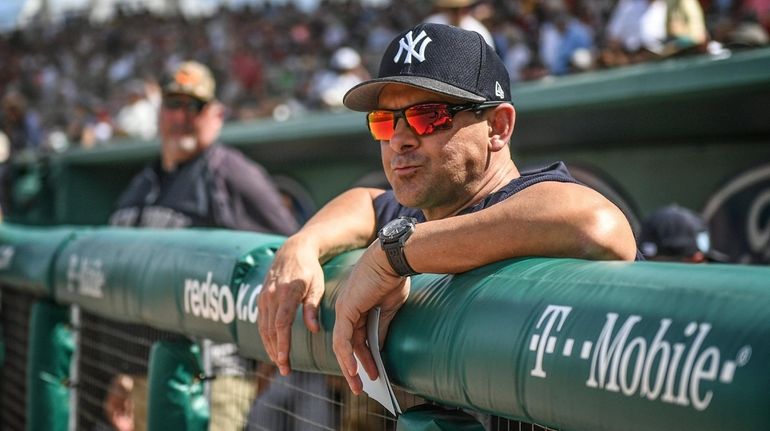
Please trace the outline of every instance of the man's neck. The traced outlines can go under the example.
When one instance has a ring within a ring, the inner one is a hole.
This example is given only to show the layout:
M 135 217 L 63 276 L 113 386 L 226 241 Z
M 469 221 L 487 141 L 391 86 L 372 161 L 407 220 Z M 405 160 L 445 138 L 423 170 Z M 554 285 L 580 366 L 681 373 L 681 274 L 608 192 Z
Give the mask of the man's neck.
M 494 169 L 489 169 L 489 175 L 483 179 L 467 199 L 450 206 L 445 206 L 438 208 L 422 209 L 423 214 L 428 221 L 442 219 L 456 215 L 466 208 L 473 206 L 491 194 L 499 190 L 514 179 L 519 177 L 520 173 L 511 159 L 507 159 L 502 165 Z
M 197 148 L 191 151 L 189 151 L 179 148 L 173 148 L 164 147 L 161 154 L 161 166 L 164 171 L 169 172 L 173 172 L 181 165 L 199 156 L 205 149 Z

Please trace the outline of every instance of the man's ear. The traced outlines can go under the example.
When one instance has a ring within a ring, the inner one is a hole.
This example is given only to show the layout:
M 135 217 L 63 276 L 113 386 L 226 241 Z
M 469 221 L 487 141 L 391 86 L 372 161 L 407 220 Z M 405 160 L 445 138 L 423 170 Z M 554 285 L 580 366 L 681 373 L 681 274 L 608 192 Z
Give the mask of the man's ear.
M 495 107 L 488 115 L 489 133 L 489 140 L 490 150 L 494 152 L 499 151 L 508 144 L 512 135 L 515 123 L 516 113 L 514 108 L 510 103 L 505 103 Z

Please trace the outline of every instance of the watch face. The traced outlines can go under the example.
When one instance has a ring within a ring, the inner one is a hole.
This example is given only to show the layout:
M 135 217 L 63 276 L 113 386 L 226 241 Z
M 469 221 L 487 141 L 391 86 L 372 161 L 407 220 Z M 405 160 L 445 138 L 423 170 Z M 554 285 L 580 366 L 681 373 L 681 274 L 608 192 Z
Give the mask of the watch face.
M 397 237 L 405 231 L 409 229 L 411 224 L 407 220 L 401 219 L 397 219 L 390 222 L 383 227 L 381 231 L 383 236 L 387 238 L 392 238 Z

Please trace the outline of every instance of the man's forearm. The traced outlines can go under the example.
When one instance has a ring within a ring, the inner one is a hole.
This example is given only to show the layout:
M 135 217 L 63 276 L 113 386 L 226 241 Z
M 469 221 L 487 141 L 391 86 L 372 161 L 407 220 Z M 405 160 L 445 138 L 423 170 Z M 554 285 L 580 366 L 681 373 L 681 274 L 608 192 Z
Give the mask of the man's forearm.
M 307 245 L 317 248 L 319 259 L 322 263 L 345 251 L 366 246 L 372 242 L 375 236 L 376 218 L 373 203 L 374 199 L 381 194 L 384 190 L 367 188 L 356 188 L 347 191 L 329 202 L 312 217 L 299 232 L 292 237 L 290 241 L 299 241 Z
M 291 331 L 298 304 L 303 304 L 303 320 L 310 331 L 315 332 L 319 331 L 318 307 L 325 289 L 321 264 L 340 252 L 369 244 L 374 236 L 375 216 L 373 201 L 383 191 L 359 188 L 345 192 L 326 205 L 296 234 L 288 238 L 278 251 L 265 278 L 264 285 L 259 297 L 259 331 L 268 354 L 278 367 L 282 375 L 287 375 L 290 371 L 289 353 L 291 344 Z
M 525 256 L 569 257 L 592 259 L 612 259 L 633 260 L 636 250 L 633 235 L 622 213 L 613 205 L 591 191 L 575 194 L 574 185 L 549 185 L 545 187 L 532 187 L 503 202 L 478 212 L 419 224 L 406 244 L 405 253 L 409 263 L 417 272 L 447 273 L 458 273 L 504 259 Z M 566 194 L 566 187 L 574 189 Z M 544 199 L 543 193 L 551 197 Z

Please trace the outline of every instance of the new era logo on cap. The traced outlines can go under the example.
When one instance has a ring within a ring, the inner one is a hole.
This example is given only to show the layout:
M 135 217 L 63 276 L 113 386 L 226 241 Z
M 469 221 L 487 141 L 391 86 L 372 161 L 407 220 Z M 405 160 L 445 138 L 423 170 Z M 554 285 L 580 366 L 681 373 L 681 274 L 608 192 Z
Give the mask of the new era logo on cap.
M 379 94 L 383 86 L 390 84 L 403 84 L 450 96 L 463 101 L 479 103 L 487 101 L 510 101 L 510 83 L 508 73 L 500 58 L 478 33 L 443 24 L 423 23 L 397 36 L 391 42 L 382 58 L 378 77 L 359 84 L 348 91 L 344 98 L 344 103 L 348 108 L 359 111 L 370 111 L 377 108 Z

